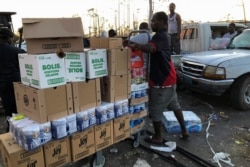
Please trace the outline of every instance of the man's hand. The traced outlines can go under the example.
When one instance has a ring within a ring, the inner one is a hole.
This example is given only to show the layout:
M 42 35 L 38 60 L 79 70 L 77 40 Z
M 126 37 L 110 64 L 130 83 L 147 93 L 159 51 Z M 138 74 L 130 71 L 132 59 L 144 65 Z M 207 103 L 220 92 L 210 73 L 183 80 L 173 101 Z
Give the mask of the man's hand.
M 132 50 L 134 50 L 139 49 L 137 47 L 138 45 L 136 43 L 132 42 L 127 39 L 125 40 L 123 40 L 123 47 L 128 47 Z
M 132 50 L 134 50 L 138 49 L 138 45 L 135 43 L 130 43 L 129 46 Z

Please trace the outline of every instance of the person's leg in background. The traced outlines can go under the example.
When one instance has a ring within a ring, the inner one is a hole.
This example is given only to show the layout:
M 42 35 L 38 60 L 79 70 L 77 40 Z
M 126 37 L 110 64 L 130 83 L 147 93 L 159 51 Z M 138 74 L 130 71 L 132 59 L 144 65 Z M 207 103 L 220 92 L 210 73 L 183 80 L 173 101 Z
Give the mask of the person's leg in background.
M 174 48 L 175 42 L 175 38 L 174 34 L 169 34 L 170 36 L 170 41 L 171 55 L 175 54 L 174 53 Z
M 0 94 L 5 115 L 7 125 L 6 130 L 7 133 L 9 130 L 9 123 L 7 119 L 12 116 L 13 113 L 17 113 L 16 104 L 15 96 L 14 91 L 13 83 L 9 81 L 4 81 L 6 82 L 1 82 L 0 91 L 1 92 Z
M 173 49 L 174 53 L 178 55 L 179 54 L 181 53 L 180 39 L 181 38 L 177 38 L 177 34 L 174 34 L 173 37 L 173 41 L 174 39 L 173 44 Z

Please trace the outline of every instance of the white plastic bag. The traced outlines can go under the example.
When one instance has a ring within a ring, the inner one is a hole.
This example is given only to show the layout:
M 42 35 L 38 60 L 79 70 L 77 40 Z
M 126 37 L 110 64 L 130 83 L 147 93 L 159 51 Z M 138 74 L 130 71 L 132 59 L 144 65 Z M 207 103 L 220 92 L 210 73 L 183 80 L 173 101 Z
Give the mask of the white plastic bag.
M 165 142 L 166 147 L 164 146 L 159 146 L 161 147 L 157 146 L 150 146 L 150 148 L 158 151 L 169 152 L 171 152 L 176 149 L 176 142 L 168 141 L 169 142 Z
M 225 49 L 226 49 L 230 41 L 230 38 L 215 38 L 211 43 L 210 49 L 212 50 Z
M 140 158 L 138 158 L 136 162 L 133 166 L 134 167 L 151 167 L 146 160 L 144 160 Z

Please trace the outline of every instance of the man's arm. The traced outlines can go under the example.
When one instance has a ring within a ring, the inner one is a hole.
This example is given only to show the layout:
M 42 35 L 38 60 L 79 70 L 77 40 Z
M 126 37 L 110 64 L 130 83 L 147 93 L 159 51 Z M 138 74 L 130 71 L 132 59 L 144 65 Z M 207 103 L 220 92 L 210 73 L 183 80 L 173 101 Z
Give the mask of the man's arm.
M 128 46 L 132 49 L 137 49 L 143 51 L 141 52 L 151 53 L 155 52 L 156 48 L 154 44 L 150 43 L 146 44 L 143 44 L 133 43 Z

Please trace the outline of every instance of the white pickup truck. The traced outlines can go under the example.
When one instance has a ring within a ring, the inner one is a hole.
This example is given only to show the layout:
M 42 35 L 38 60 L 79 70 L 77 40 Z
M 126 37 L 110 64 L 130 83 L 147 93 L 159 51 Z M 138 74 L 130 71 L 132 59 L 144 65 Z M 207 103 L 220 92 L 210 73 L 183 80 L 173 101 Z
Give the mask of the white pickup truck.
M 179 55 L 172 55 L 172 59 L 174 62 L 175 66 L 178 66 L 179 64 L 180 57 L 185 56 L 190 53 L 192 53 L 202 51 L 206 51 L 210 49 L 211 45 L 211 44 L 216 38 L 221 37 L 222 37 L 223 34 L 227 32 L 228 27 L 229 23 L 223 22 L 194 22 L 190 23 L 186 23 L 182 24 L 180 40 L 181 46 L 181 54 Z M 236 30 L 244 29 L 248 27 L 247 26 L 243 24 L 235 23 L 236 25 Z
M 250 29 L 244 29 L 243 32 L 232 39 L 226 49 L 205 51 L 193 53 L 182 57 L 180 61 L 180 64 L 177 70 L 178 79 L 185 85 L 185 87 L 194 91 L 199 92 L 206 94 L 212 95 L 219 96 L 227 92 L 229 92 L 230 101 L 232 106 L 233 107 L 240 110 L 250 110 Z

